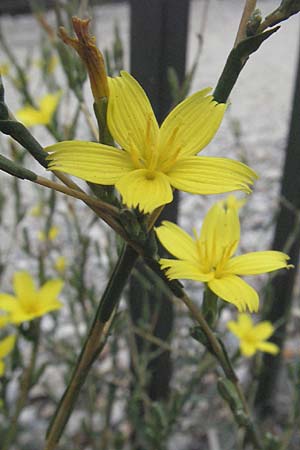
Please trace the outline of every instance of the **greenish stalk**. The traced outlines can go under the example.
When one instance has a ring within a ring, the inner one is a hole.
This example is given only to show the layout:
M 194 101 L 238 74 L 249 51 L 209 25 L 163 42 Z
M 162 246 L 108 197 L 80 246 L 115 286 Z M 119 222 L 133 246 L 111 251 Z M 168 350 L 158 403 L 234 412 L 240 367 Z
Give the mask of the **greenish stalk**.
M 39 345 L 39 336 L 40 332 L 39 321 L 37 321 L 36 326 L 36 336 L 33 343 L 31 353 L 30 361 L 28 367 L 24 371 L 20 383 L 20 393 L 16 403 L 16 408 L 13 416 L 11 419 L 9 427 L 4 437 L 3 444 L 2 442 L 1 450 L 9 450 L 11 445 L 15 439 L 18 426 L 18 422 L 20 415 L 28 400 L 29 392 L 32 386 L 32 381 L 35 369 L 37 356 Z
M 45 450 L 54 450 L 57 445 L 70 417 L 81 389 L 95 360 L 99 354 L 103 346 L 102 344 L 103 338 L 108 332 L 106 325 L 110 325 L 110 321 L 114 311 L 118 304 L 121 294 L 137 258 L 137 253 L 126 245 L 121 254 L 103 295 L 101 299 L 91 327 L 81 352 L 69 383 L 58 406 L 47 433 Z
M 213 94 L 214 99 L 219 103 L 226 103 L 231 92 L 238 78 L 240 73 L 251 54 L 258 50 L 261 44 L 281 27 L 278 26 L 271 29 L 247 38 L 241 41 L 231 50 L 223 70 Z
M 245 419 L 243 424 L 253 443 L 258 450 L 263 450 L 263 447 L 259 433 L 251 417 L 247 403 L 238 379 L 230 362 L 224 350 L 224 347 L 220 343 L 208 325 L 202 313 L 185 293 L 183 291 L 180 298 L 189 310 L 193 318 L 198 322 L 209 343 L 214 355 L 219 362 L 227 378 L 232 384 L 241 402 Z
M 159 263 L 149 258 L 145 258 L 146 261 L 150 268 L 160 277 L 173 293 L 178 298 L 185 304 L 194 320 L 198 323 L 206 339 L 206 347 L 215 357 L 221 366 L 227 379 L 230 381 L 242 406 L 243 420 L 243 426 L 245 427 L 247 434 L 255 446 L 256 449 L 263 450 L 263 447 L 259 433 L 251 417 L 246 399 L 242 390 L 237 376 L 227 355 L 224 345 L 215 335 L 208 324 L 202 312 L 193 302 L 185 292 L 180 283 L 176 280 L 169 281 L 160 268 Z
M 38 179 L 37 175 L 33 172 L 23 167 L 19 164 L 1 155 L 0 156 L 0 170 L 2 170 L 7 173 L 15 177 L 22 179 L 29 180 L 33 182 L 34 182 Z
M 28 151 L 43 167 L 47 168 L 48 163 L 46 159 L 47 155 L 43 148 L 24 125 L 14 120 L 6 119 L 8 120 L 0 120 L 0 131 L 5 134 L 10 136 Z

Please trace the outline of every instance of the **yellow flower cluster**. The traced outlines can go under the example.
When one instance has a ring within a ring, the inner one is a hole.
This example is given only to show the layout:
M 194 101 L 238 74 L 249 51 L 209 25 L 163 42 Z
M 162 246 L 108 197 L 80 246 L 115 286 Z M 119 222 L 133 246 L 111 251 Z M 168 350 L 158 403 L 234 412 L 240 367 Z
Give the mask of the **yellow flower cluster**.
M 110 132 L 120 149 L 108 145 L 79 141 L 67 141 L 54 144 L 46 149 L 49 153 L 49 169 L 62 171 L 96 184 L 114 185 L 127 208 L 136 208 L 146 214 L 172 201 L 174 188 L 194 194 L 215 194 L 241 190 L 250 194 L 250 187 L 257 177 L 254 171 L 242 163 L 225 158 L 196 156 L 209 143 L 219 128 L 227 105 L 216 103 L 209 89 L 205 89 L 189 97 L 174 108 L 159 127 L 150 103 L 143 89 L 131 75 L 123 71 L 119 77 L 108 79 L 109 94 L 108 99 L 107 121 Z M 292 266 L 288 264 L 288 255 L 278 251 L 264 251 L 235 256 L 240 239 L 239 209 L 245 202 L 230 196 L 225 200 L 217 202 L 209 211 L 204 220 L 200 234 L 195 229 L 193 238 L 175 224 L 165 221 L 155 231 L 162 245 L 177 259 L 161 258 L 159 263 L 169 279 L 191 279 L 206 283 L 216 296 L 236 306 L 241 311 L 258 312 L 259 302 L 258 293 L 240 276 L 260 274 Z M 258 349 L 275 353 L 275 346 L 264 342 L 272 333 L 273 325 L 264 323 L 254 326 L 250 318 L 241 314 L 236 325 L 232 322 L 228 325 L 241 341 L 241 350 L 244 355 L 250 356 Z

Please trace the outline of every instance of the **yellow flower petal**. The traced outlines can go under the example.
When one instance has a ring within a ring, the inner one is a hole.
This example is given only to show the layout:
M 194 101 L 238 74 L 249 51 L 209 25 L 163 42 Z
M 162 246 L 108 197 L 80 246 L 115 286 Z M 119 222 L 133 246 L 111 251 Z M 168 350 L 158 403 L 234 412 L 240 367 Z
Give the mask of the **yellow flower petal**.
M 254 171 L 242 163 L 226 158 L 221 158 L 196 156 L 183 159 L 179 159 L 168 173 L 171 185 L 178 189 L 195 194 L 216 194 L 238 190 L 242 190 L 248 193 L 252 192 L 249 187 L 257 177 Z
M 26 272 L 16 272 L 14 276 L 14 286 L 16 294 L 16 298 L 6 294 L 0 294 L 0 309 L 9 312 L 9 322 L 17 324 L 34 319 L 41 316 L 50 311 L 58 309 L 63 305 L 56 298 L 61 289 L 63 284 L 61 280 L 52 280 L 45 283 L 38 292 L 37 289 L 36 291 L 33 280 L 30 274 Z
M 34 282 L 31 276 L 28 272 L 24 271 L 22 272 L 16 272 L 14 275 L 13 283 L 16 296 L 20 302 L 24 304 L 28 302 L 28 299 L 35 297 L 37 292 L 35 286 Z
M 194 94 L 186 99 L 174 108 L 166 118 L 161 127 L 159 153 L 169 145 L 171 140 L 174 149 L 180 148 L 180 155 L 194 155 L 204 148 L 211 140 L 217 131 L 220 125 L 226 109 L 226 105 L 215 102 L 212 96 L 207 96 L 208 92 L 212 89 L 208 88 Z M 171 139 L 176 129 L 178 129 L 175 139 Z
M 124 176 L 116 183 L 116 187 L 122 196 L 123 201 L 129 208 L 134 207 L 132 208 L 138 207 L 141 212 L 148 213 L 160 206 L 168 203 L 172 201 L 173 197 L 172 189 L 168 181 L 168 178 L 163 174 L 159 172 L 154 172 L 144 169 L 140 169 L 131 172 Z
M 280 350 L 278 346 L 275 344 L 271 342 L 259 342 L 257 345 L 257 349 L 261 351 L 275 355 L 279 353 Z
M 209 288 L 218 296 L 222 299 L 233 304 L 237 307 L 240 312 L 244 311 L 248 308 L 250 312 L 257 312 L 259 305 L 259 300 L 257 292 L 243 280 L 236 276 L 232 275 L 228 275 L 218 279 L 215 278 L 209 281 L 208 284 Z
M 243 313 L 240 313 L 238 316 L 238 325 L 243 334 L 247 333 L 251 330 L 252 330 L 254 325 L 253 324 L 252 318 L 248 315 L 250 314 Z
M 0 310 L 10 312 L 14 310 L 16 306 L 17 301 L 16 298 L 8 294 L 0 294 Z
M 241 338 L 243 336 L 244 332 L 241 328 L 237 322 L 233 321 L 229 321 L 226 325 L 230 332 L 234 334 L 236 337 Z
M 252 332 L 254 326 L 251 318 L 248 314 L 244 313 L 240 313 L 238 316 L 237 322 L 232 321 L 228 322 L 227 327 L 230 331 L 238 337 L 241 338 Z
M 47 313 L 61 308 L 62 304 L 58 301 L 53 301 L 52 303 L 48 303 L 41 305 L 37 306 L 35 310 L 30 310 L 26 311 L 25 309 L 20 307 L 13 312 L 10 319 L 11 323 L 17 324 L 17 325 L 24 322 L 30 321 L 42 316 Z
M 238 245 L 240 238 L 240 224 L 238 215 L 236 209 L 225 209 L 219 201 L 211 207 L 204 219 L 199 240 L 199 244 L 202 260 L 206 259 L 207 269 L 217 267 L 224 257 L 229 258 L 235 251 Z
M 197 249 L 197 246 L 194 240 L 184 231 L 178 226 L 168 221 L 163 221 L 161 225 L 155 229 L 158 238 L 162 244 L 167 250 L 168 252 L 177 258 L 186 260 L 187 261 L 193 261 L 197 264 L 199 256 Z
M 49 169 L 62 171 L 94 183 L 109 185 L 113 185 L 125 174 L 134 169 L 130 158 L 126 152 L 117 149 L 106 145 L 96 143 L 80 141 L 64 141 L 46 148 L 45 150 L 52 153 L 46 158 L 50 161 Z
M 133 143 L 137 150 L 143 154 L 148 141 L 155 143 L 158 137 L 159 128 L 150 103 L 148 98 L 140 85 L 129 73 L 122 71 L 120 77 L 112 78 L 109 79 L 109 98 L 107 114 L 108 127 L 115 140 L 128 151 Z M 147 140 L 147 129 L 150 134 Z
M 249 357 L 253 356 L 256 352 L 256 347 L 253 343 L 246 341 L 242 341 L 240 344 L 240 348 L 241 352 L 244 356 Z
M 228 261 L 225 267 L 226 271 L 234 273 L 238 275 L 253 275 L 265 273 L 280 269 L 289 267 L 287 263 L 289 256 L 281 252 L 277 251 L 263 251 L 259 252 L 253 252 L 249 253 L 239 256 L 235 257 Z
M 46 303 L 51 303 L 54 299 L 55 301 L 57 296 L 58 296 L 62 289 L 64 284 L 62 280 L 58 279 L 54 279 L 48 281 L 42 286 L 38 292 L 37 299 L 39 302 Z
M 11 352 L 15 344 L 16 336 L 14 335 L 10 335 L 0 341 L 0 358 L 2 359 Z
M 159 262 L 162 269 L 166 269 L 166 275 L 170 280 L 177 279 L 189 279 L 197 281 L 206 282 L 212 279 L 212 275 L 210 272 L 209 274 L 201 272 L 199 266 L 194 263 L 189 261 L 175 260 L 161 258 Z
M 21 121 L 24 125 L 28 126 L 41 125 L 48 125 L 51 121 L 58 104 L 59 100 L 61 96 L 61 92 L 58 92 L 54 94 L 46 94 L 43 98 L 39 100 L 39 108 L 35 108 L 28 105 L 20 109 L 16 114 L 16 118 Z
M 274 332 L 274 327 L 271 322 L 267 321 L 263 321 L 254 326 L 254 333 L 257 340 L 265 340 L 269 338 Z
M 32 126 L 42 124 L 44 120 L 43 114 L 38 110 L 31 106 L 25 106 L 21 109 L 15 114 L 16 118 L 26 126 Z
M 55 111 L 58 105 L 59 101 L 61 97 L 61 92 L 57 92 L 54 94 L 48 94 L 39 100 L 39 108 L 41 112 L 42 112 L 44 117 L 45 123 L 46 124 L 50 122 Z

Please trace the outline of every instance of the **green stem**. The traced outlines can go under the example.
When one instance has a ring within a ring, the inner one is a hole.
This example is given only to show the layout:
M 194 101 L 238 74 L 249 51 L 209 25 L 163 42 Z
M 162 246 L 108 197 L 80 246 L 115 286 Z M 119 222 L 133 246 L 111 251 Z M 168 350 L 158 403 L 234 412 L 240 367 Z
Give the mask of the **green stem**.
M 21 379 L 20 386 L 20 393 L 16 405 L 15 413 L 11 419 L 9 427 L 4 437 L 4 441 L 1 447 L 1 450 L 9 450 L 12 443 L 16 436 L 18 425 L 18 420 L 21 413 L 27 402 L 29 392 L 32 386 L 32 380 L 35 368 L 38 350 L 39 344 L 39 332 L 40 334 L 39 321 L 36 325 L 36 337 L 33 343 L 29 365 L 24 371 Z
M 80 391 L 95 360 L 99 354 L 103 346 L 103 338 L 107 333 L 107 323 L 109 328 L 110 324 L 109 322 L 118 303 L 123 289 L 131 272 L 138 255 L 133 249 L 126 245 L 119 259 L 102 297 L 97 310 L 91 327 L 81 352 L 69 383 L 58 406 L 47 433 L 45 450 L 54 450 L 67 424 Z

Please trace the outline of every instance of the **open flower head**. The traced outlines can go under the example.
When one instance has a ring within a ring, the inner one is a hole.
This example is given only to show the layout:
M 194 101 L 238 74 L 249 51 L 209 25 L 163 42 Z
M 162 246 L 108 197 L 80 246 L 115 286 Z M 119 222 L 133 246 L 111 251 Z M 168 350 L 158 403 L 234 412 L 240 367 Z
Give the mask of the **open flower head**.
M 25 126 L 44 125 L 49 125 L 51 122 L 54 114 L 56 110 L 61 96 L 61 92 L 57 92 L 54 94 L 48 94 L 39 100 L 37 108 L 29 105 L 25 106 L 19 110 L 16 114 L 16 118 L 22 122 Z
M 161 268 L 166 269 L 166 274 L 169 279 L 191 279 L 207 283 L 210 289 L 220 298 L 233 304 L 241 311 L 248 309 L 252 312 L 258 310 L 259 303 L 258 294 L 251 286 L 241 279 L 239 275 L 255 275 L 273 271 L 278 269 L 292 267 L 287 264 L 288 255 L 278 251 L 266 251 L 249 253 L 239 256 L 233 256 L 238 246 L 240 238 L 240 226 L 237 207 L 225 207 L 223 200 L 213 205 L 204 219 L 200 235 L 195 230 L 193 238 L 178 226 L 168 221 L 163 221 L 161 226 L 155 229 L 161 244 L 177 259 L 160 259 Z
M 32 320 L 49 312 L 61 308 L 62 304 L 57 298 L 63 286 L 62 280 L 56 279 L 47 281 L 40 289 L 36 289 L 33 279 L 29 273 L 24 271 L 24 272 L 15 272 L 13 282 L 14 286 L 15 296 L 7 294 L 0 294 L 0 310 L 5 311 L 9 314 L 9 319 L 10 323 L 19 324 L 23 322 Z
M 143 89 L 133 77 L 126 72 L 121 72 L 121 76 L 109 79 L 109 96 L 107 116 L 108 127 L 115 141 L 121 146 L 122 150 L 102 144 L 78 141 L 65 141 L 46 148 L 49 153 L 49 169 L 63 171 L 88 181 L 105 185 L 115 185 L 127 207 L 138 207 L 143 213 L 148 213 L 160 206 L 171 202 L 173 197 L 172 189 L 176 188 L 194 194 L 214 194 L 239 190 L 249 193 L 251 184 L 256 177 L 255 173 L 245 165 L 227 158 L 203 157 L 196 156 L 212 139 L 219 127 L 226 108 L 226 104 L 218 104 L 209 93 L 210 89 L 205 89 L 189 97 L 174 108 L 159 127 L 150 103 Z
M 279 348 L 276 344 L 266 341 L 271 337 L 274 332 L 274 328 L 271 322 L 265 321 L 259 323 L 255 325 L 249 315 L 244 313 L 238 315 L 237 321 L 230 321 L 227 323 L 227 327 L 239 340 L 240 350 L 243 355 L 247 357 L 251 357 L 258 351 L 266 352 L 274 355 L 279 352 Z
M 30 211 L 30 215 L 37 218 L 42 217 L 43 213 L 44 206 L 42 202 L 40 202 L 33 206 Z
M 67 259 L 63 256 L 58 256 L 55 261 L 53 266 L 56 271 L 61 274 L 62 274 L 66 271 L 67 263 Z
M 15 343 L 16 338 L 15 335 L 10 335 L 0 341 L 0 376 L 3 376 L 5 369 L 5 365 L 4 358 L 13 350 Z

